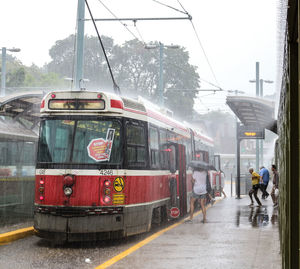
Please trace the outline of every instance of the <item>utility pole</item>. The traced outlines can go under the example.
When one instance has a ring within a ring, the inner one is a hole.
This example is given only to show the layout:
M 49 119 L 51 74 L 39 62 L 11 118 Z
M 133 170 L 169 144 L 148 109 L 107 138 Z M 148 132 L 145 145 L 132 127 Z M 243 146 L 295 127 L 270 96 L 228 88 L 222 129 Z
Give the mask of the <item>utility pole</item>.
M 6 55 L 7 51 L 14 52 L 19 52 L 22 50 L 19 48 L 10 48 L 2 47 L 2 61 L 1 78 L 1 89 L 0 96 L 2 97 L 6 95 Z
M 162 108 L 164 105 L 164 95 L 163 97 L 164 91 L 164 84 L 163 67 L 164 49 L 165 47 L 171 49 L 177 49 L 180 47 L 177 45 L 164 45 L 163 43 L 159 42 L 159 45 L 155 45 L 149 44 L 151 45 L 145 45 L 145 48 L 148 49 L 154 49 L 159 48 L 159 87 L 159 104 Z
M 259 62 L 256 62 L 256 82 L 255 80 L 256 84 L 256 95 L 258 98 L 259 94 L 259 85 L 260 87 L 259 82 L 260 84 L 259 75 L 260 77 L 259 72 Z M 259 171 L 259 140 L 256 140 L 256 171 Z
M 260 156 L 261 166 L 265 165 L 264 164 L 263 157 L 264 154 L 263 153 L 263 140 L 259 140 L 260 144 L 259 149 L 260 147 Z M 264 80 L 262 79 L 260 79 L 260 97 L 263 98 L 263 84 Z
M 254 80 L 249 80 L 249 82 L 254 83 L 256 83 L 256 96 L 259 97 L 263 98 L 263 83 L 273 83 L 273 81 L 269 80 L 260 79 L 259 68 L 259 62 L 256 62 L 256 79 Z M 256 170 L 258 171 L 261 163 L 262 166 L 263 164 L 263 140 L 256 140 Z
M 2 62 L 1 79 L 1 97 L 5 96 L 6 86 L 6 48 L 4 47 L 2 47 Z
M 83 62 L 84 56 L 83 58 L 84 46 L 84 29 L 85 9 L 85 0 L 78 0 L 77 17 L 77 25 L 76 46 L 76 51 L 75 70 L 75 74 L 74 78 L 75 82 L 75 90 L 79 90 L 80 89 L 83 82 Z
M 159 74 L 159 103 L 162 108 L 164 105 L 164 99 L 163 94 L 164 90 L 163 83 L 163 54 L 164 46 L 160 41 L 159 44 L 159 57 L 160 61 Z

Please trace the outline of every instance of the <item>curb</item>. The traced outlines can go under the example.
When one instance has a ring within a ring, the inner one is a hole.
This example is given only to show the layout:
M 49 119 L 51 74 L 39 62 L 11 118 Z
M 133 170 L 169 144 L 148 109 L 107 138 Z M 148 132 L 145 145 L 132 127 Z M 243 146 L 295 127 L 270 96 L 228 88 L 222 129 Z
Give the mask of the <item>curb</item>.
M 21 239 L 23 238 L 34 234 L 34 228 L 32 227 L 28 227 L 26 228 L 20 229 L 13 231 L 1 234 L 0 235 L 0 245 L 7 243 L 9 243 L 16 240 Z

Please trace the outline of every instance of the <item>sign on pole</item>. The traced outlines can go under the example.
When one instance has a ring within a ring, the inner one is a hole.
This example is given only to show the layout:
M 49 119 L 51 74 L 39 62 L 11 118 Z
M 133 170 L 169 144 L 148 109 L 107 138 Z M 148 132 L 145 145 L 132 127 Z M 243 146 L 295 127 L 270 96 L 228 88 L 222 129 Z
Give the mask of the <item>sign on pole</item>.
M 264 139 L 265 137 L 265 129 L 263 129 L 253 126 L 239 126 L 238 124 L 238 130 L 237 135 L 238 133 L 238 139 L 242 140 L 243 139 Z

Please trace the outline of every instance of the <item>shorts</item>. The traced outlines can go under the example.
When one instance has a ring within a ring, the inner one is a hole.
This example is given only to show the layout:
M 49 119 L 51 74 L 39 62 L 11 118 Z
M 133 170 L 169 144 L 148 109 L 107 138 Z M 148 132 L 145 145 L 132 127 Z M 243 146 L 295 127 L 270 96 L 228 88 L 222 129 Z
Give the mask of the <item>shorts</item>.
M 205 199 L 207 195 L 207 193 L 203 194 L 198 194 L 194 193 L 194 190 L 192 193 L 192 198 L 199 199 Z

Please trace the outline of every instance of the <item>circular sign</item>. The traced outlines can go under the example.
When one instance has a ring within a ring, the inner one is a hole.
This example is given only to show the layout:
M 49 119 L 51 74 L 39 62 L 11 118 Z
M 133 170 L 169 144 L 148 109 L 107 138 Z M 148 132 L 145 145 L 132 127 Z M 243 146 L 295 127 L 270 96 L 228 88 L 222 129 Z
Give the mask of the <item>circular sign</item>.
M 176 218 L 179 217 L 180 213 L 180 212 L 179 208 L 175 207 L 172 207 L 170 210 L 170 215 L 172 218 Z
M 113 184 L 114 190 L 117 192 L 121 192 L 124 188 L 124 179 L 122 177 L 118 177 L 114 180 Z

